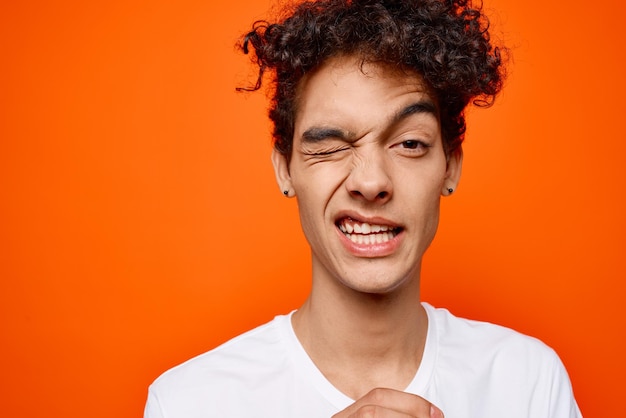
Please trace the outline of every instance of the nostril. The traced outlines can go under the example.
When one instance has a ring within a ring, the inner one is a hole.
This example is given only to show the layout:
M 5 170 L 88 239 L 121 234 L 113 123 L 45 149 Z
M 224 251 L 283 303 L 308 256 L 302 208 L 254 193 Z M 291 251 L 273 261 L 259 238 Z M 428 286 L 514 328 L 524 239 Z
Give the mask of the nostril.
M 361 198 L 365 198 L 379 200 L 387 200 L 390 195 L 391 194 L 387 191 L 382 191 L 376 194 L 371 197 L 366 197 L 369 195 L 366 195 L 360 191 L 358 190 L 352 190 L 350 193 L 355 197 Z

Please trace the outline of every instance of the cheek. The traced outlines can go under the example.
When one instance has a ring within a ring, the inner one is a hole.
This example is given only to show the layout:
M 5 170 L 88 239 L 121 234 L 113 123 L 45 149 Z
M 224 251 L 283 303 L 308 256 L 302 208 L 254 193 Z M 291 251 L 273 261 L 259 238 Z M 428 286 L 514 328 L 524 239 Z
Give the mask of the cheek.
M 417 222 L 421 224 L 420 228 L 425 235 L 433 235 L 437 228 L 439 217 L 441 192 L 444 182 L 445 170 L 433 170 L 436 174 L 421 173 L 420 180 L 412 184 L 403 181 L 403 194 L 411 196 L 407 203 L 406 209 L 415 213 Z
M 415 198 L 419 202 L 418 207 L 440 201 L 439 200 L 446 176 L 445 165 L 440 163 L 420 167 L 416 170 L 405 170 L 397 174 L 394 182 L 403 193 L 407 193 Z
M 440 213 L 440 195 L 433 189 L 426 195 L 424 195 L 422 200 L 418 203 L 420 208 L 419 214 L 415 221 L 415 230 L 418 235 L 419 239 L 417 246 L 418 252 L 423 254 L 432 242 L 436 234 L 438 228 Z
M 316 164 L 299 170 L 298 173 L 292 173 L 292 182 L 294 189 L 302 204 L 311 205 L 325 206 L 349 173 L 349 169 L 344 161 L 335 161 Z
M 314 253 L 318 253 L 318 249 L 325 247 L 324 243 L 326 238 L 325 232 L 327 228 L 325 220 L 324 211 L 325 204 L 318 198 L 306 193 L 303 193 L 297 197 L 300 222 L 300 226 L 307 242 Z
M 327 205 L 328 197 L 325 195 L 324 190 L 320 184 L 316 184 L 310 181 L 304 184 L 299 184 L 297 181 L 293 183 L 296 194 L 301 225 L 304 232 L 308 239 L 315 235 L 318 227 L 316 225 L 324 222 L 324 209 Z
M 421 222 L 426 229 L 430 229 L 435 224 L 435 228 L 438 222 L 440 209 L 440 195 L 434 187 L 429 193 L 421 195 L 413 205 L 414 208 L 421 208 L 417 212 Z
M 336 170 L 331 169 L 330 165 L 324 167 L 320 166 L 314 170 L 312 169 L 300 172 L 297 176 L 292 176 L 292 182 L 296 195 L 298 204 L 300 221 L 302 229 L 308 241 L 316 240 L 316 237 L 323 235 L 327 225 L 327 209 L 331 201 L 342 181 L 340 173 Z

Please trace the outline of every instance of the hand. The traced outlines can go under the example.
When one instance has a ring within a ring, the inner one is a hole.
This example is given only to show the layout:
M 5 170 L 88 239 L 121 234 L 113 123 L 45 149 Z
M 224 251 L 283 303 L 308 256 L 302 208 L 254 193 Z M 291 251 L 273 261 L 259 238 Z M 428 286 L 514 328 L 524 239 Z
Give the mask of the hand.
M 443 418 L 444 416 L 441 410 L 426 400 L 416 395 L 391 389 L 382 388 L 378 388 L 371 391 L 344 410 L 333 416 L 333 418 L 356 418 L 360 417 L 393 418 L 409 417 L 418 418 Z

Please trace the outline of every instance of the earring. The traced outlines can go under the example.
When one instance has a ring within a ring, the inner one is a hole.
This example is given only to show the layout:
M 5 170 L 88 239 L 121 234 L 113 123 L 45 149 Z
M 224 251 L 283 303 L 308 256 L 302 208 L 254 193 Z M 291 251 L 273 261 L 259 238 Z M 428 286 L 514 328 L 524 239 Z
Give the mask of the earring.
M 448 188 L 447 190 L 449 194 L 452 194 L 454 190 L 452 189 L 454 188 Z
M 287 197 L 288 197 L 289 194 L 289 190 L 284 190 L 283 193 L 284 196 Z

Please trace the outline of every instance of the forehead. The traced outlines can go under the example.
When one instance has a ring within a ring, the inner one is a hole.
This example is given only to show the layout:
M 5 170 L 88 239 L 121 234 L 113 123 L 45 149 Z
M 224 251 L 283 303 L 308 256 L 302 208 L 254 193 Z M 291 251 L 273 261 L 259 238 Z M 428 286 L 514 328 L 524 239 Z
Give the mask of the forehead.
M 363 124 L 362 128 L 367 130 L 374 125 L 382 123 L 387 117 L 396 113 L 404 107 L 413 103 L 428 101 L 437 109 L 437 105 L 433 94 L 419 73 L 387 64 L 365 61 L 355 56 L 342 56 L 328 60 L 315 70 L 303 77 L 298 86 L 295 120 L 296 131 L 301 130 L 303 125 L 344 123 L 352 121 L 356 123 Z

